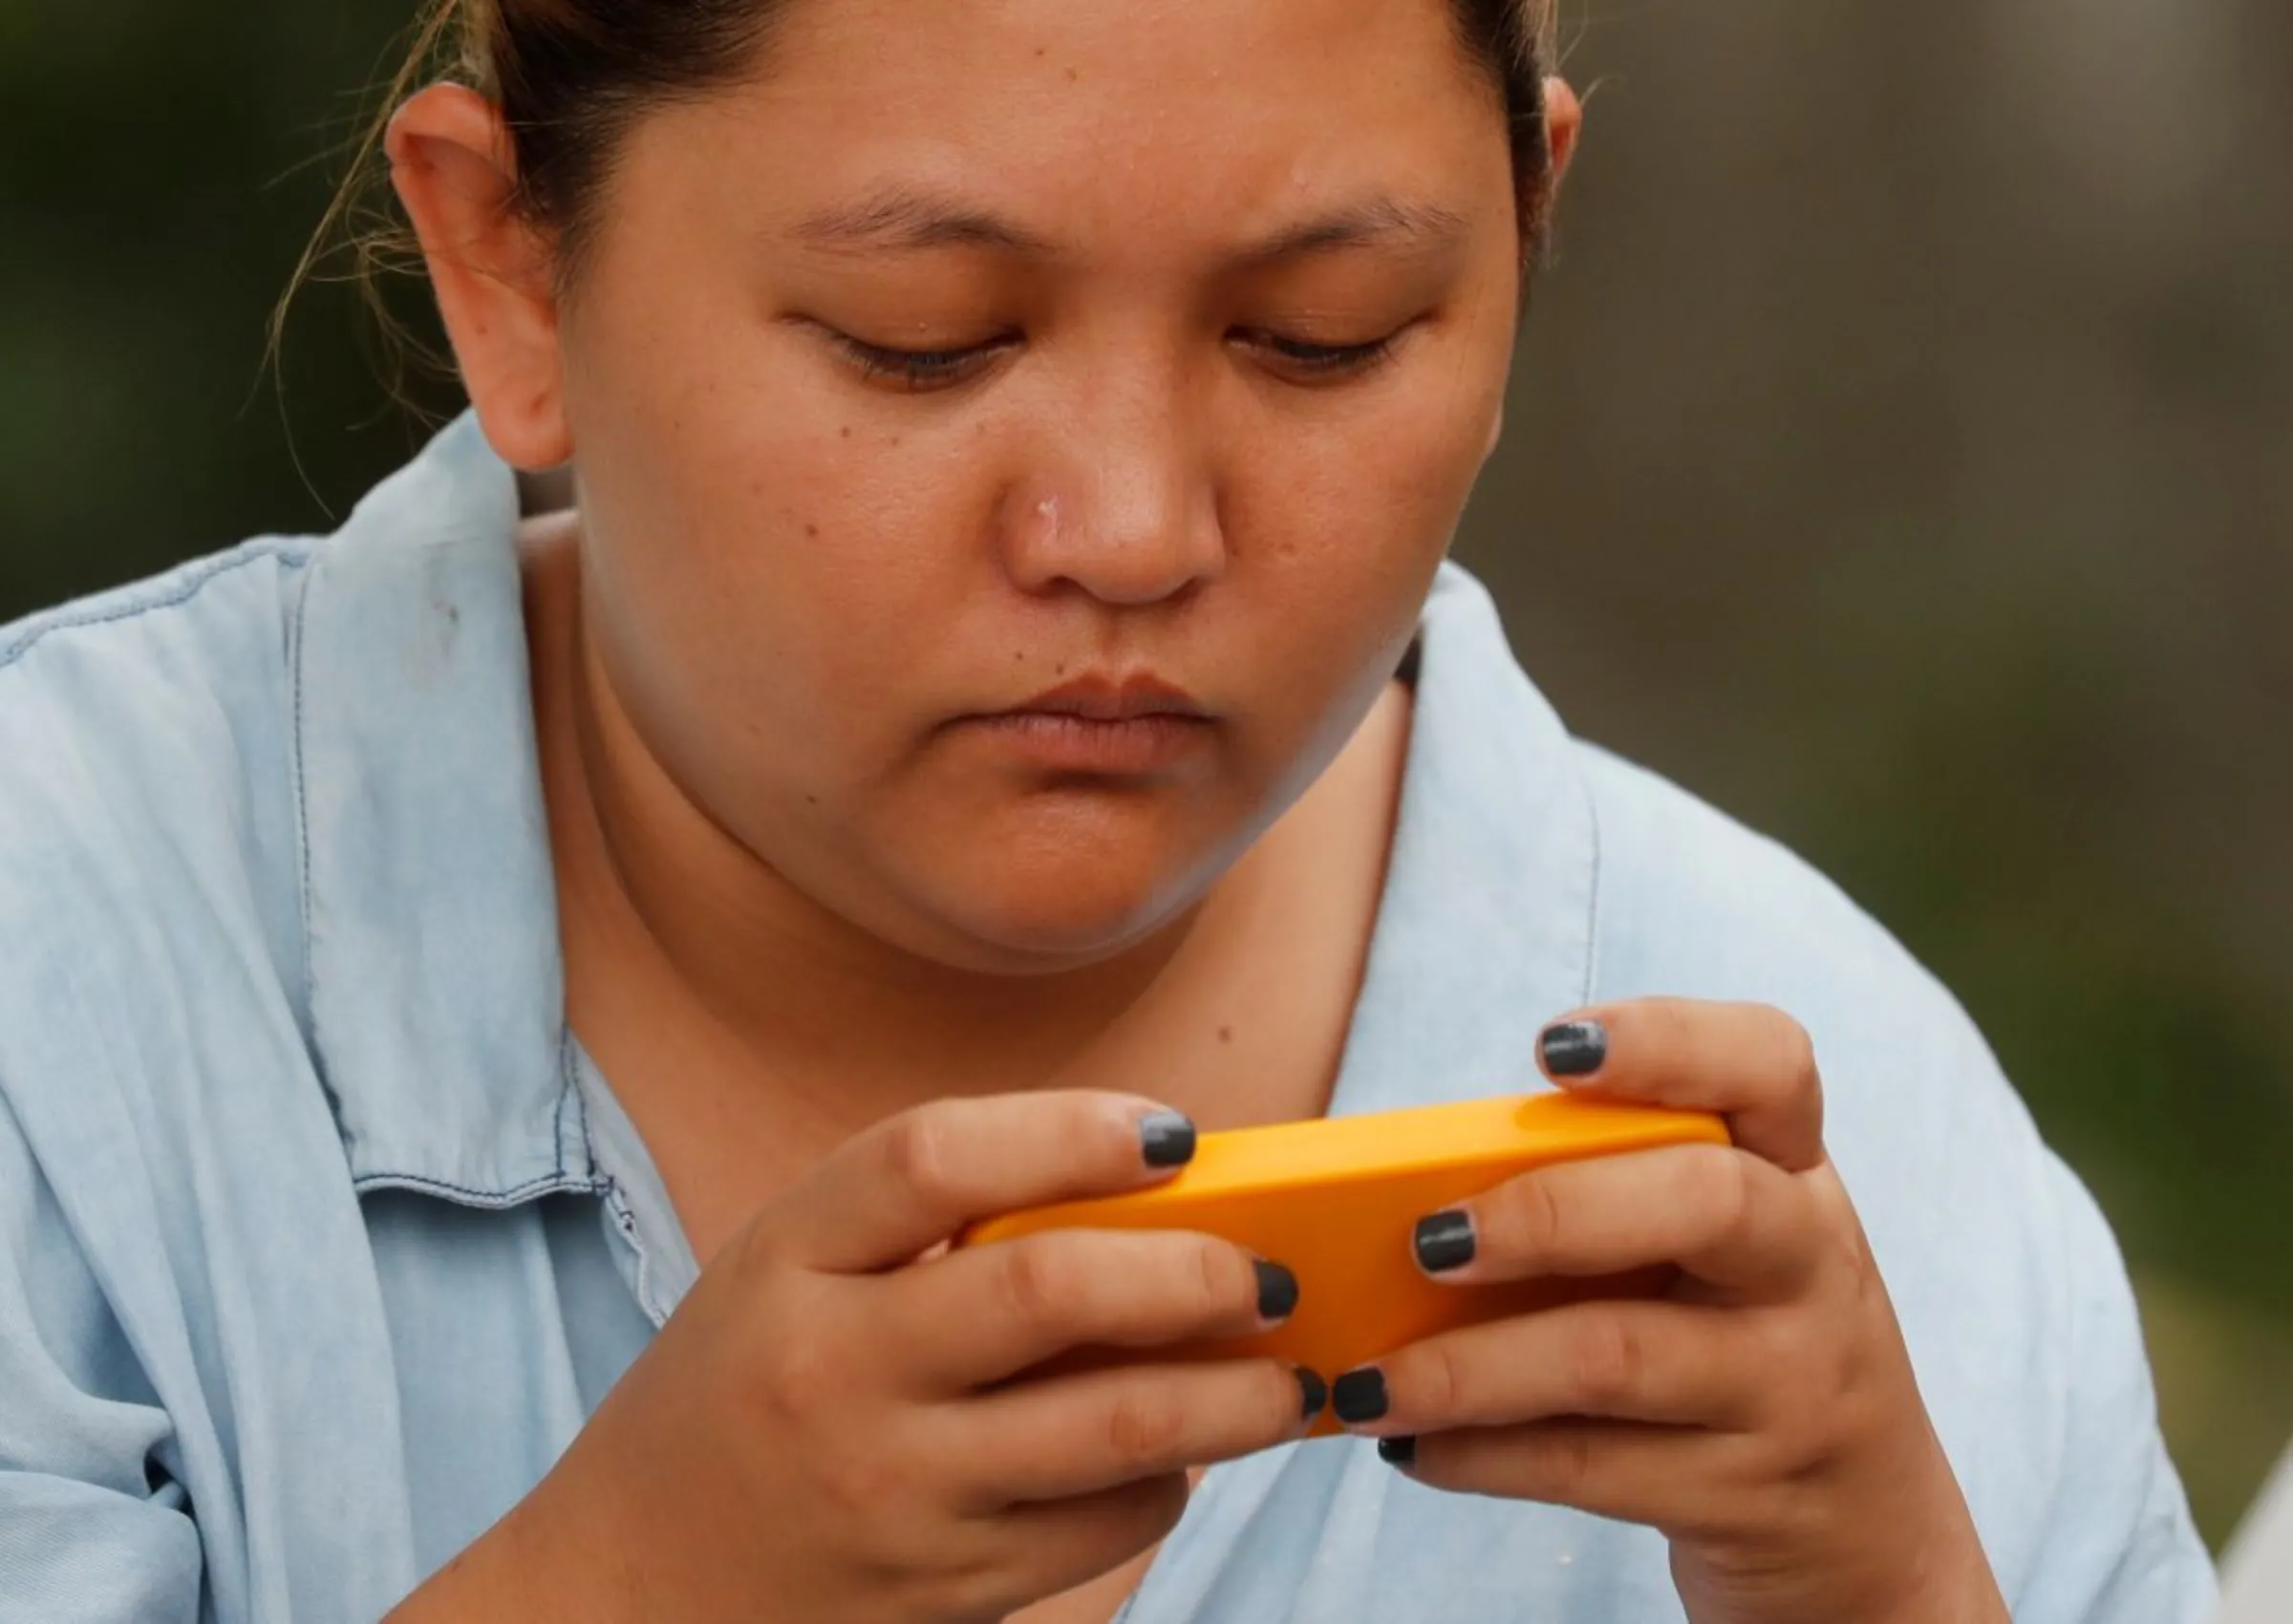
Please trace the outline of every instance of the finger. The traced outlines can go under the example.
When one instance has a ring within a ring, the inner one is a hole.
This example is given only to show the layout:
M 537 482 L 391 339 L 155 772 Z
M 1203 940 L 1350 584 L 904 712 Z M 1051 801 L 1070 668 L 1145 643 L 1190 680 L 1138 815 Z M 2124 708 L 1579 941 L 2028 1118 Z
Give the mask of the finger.
M 912 1351 L 917 1375 L 929 1390 L 965 1389 L 1006 1378 L 1069 1349 L 1087 1346 L 1144 1348 L 1190 1339 L 1240 1336 L 1264 1332 L 1289 1316 L 1298 1302 L 1298 1283 L 1290 1271 L 1222 1239 L 1191 1231 L 1053 1230 L 958 1251 L 898 1276 L 889 1294 L 888 1339 Z
M 1525 1174 L 1417 1225 L 1416 1250 L 1421 1267 L 1443 1281 L 1470 1285 L 1549 1276 L 1596 1277 L 1668 1263 L 1724 1290 L 1766 1294 L 1793 1292 L 1806 1282 L 1824 1254 L 1817 1200 L 1801 1179 L 1740 1148 L 1694 1143 L 1557 1165 Z
M 1473 1325 L 1422 1340 L 1370 1366 L 1339 1375 L 1333 1386 L 1334 1413 L 1350 1430 L 1372 1436 L 1392 1436 L 1468 1427 L 1498 1427 L 1569 1416 L 1705 1427 L 1741 1426 L 1756 1420 L 1761 1391 L 1758 1351 L 1736 1313 L 1671 1302 L 1595 1302 Z
M 1125 1367 L 1020 1383 L 940 1409 L 946 1426 L 941 1442 L 954 1476 L 970 1476 L 986 1511 L 998 1506 L 1068 1499 L 1247 1455 L 1301 1437 L 1328 1392 L 1320 1378 L 1270 1358 Z
M 1041 1204 L 1128 1191 L 1164 1180 L 1193 1155 L 1195 1133 L 1188 1119 L 1134 1096 L 1075 1091 L 935 1101 L 886 1120 L 839 1147 L 785 1197 L 774 1223 L 758 1226 L 804 1266 L 829 1272 L 859 1272 L 904 1265 L 976 1220 Z
M 1124 1564 L 1157 1544 L 1177 1526 L 1189 1500 L 1189 1485 L 1185 1473 L 1171 1473 L 1086 1496 L 1014 1506 L 978 1525 L 1001 1559 L 996 1566 L 1010 1575 L 995 1596 L 981 1598 L 990 1604 L 965 1610 L 968 1615 L 997 1618 L 1047 1596 L 1061 1594 Z
M 1725 1520 L 1742 1522 L 1743 1496 L 1725 1486 L 1747 1480 L 1740 1462 L 1747 1446 L 1741 1437 L 1689 1428 L 1569 1418 L 1508 1427 L 1430 1434 L 1381 1448 L 1381 1454 L 1413 1479 L 1446 1490 L 1568 1506 L 1605 1518 L 1655 1527 L 1675 1537 L 1713 1532 Z
M 1811 1039 L 1796 1020 L 1768 1006 L 1649 998 L 1587 1010 L 1549 1026 L 1539 1038 L 1539 1059 L 1548 1076 L 1563 1087 L 1615 1100 L 1715 1112 L 1726 1118 L 1736 1143 L 1791 1172 L 1804 1171 L 1823 1161 L 1821 1082 Z

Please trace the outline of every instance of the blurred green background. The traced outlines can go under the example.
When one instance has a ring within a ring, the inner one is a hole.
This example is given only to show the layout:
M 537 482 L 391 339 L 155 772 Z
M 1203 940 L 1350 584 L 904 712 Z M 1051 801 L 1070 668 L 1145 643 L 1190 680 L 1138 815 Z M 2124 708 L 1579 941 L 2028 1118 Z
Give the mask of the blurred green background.
M 1461 553 L 1497 588 L 1522 657 L 1579 730 L 1646 760 L 1808 854 L 1896 929 L 1972 1006 L 2047 1128 L 2109 1207 L 2138 1275 L 2172 1441 L 2209 1537 L 2222 1540 L 2293 1424 L 2293 9 L 2274 0 L 1966 0 L 1844 7 L 1819 0 L 1591 0 L 1573 9 L 1571 77 L 1594 88 L 1589 133 L 1526 339 L 1503 451 L 1470 514 Z M 412 0 L 102 0 L 87 6 L 0 5 L 0 619 L 267 530 L 323 527 L 419 438 L 378 391 L 354 300 L 340 288 L 314 291 L 290 329 L 282 393 L 263 372 L 264 327 Z

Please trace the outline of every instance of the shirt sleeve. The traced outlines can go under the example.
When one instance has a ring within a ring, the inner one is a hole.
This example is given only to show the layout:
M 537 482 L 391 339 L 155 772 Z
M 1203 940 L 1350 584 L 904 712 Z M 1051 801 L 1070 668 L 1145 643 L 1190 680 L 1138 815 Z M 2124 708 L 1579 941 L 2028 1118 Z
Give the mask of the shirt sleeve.
M 2228 1550 L 2224 1566 L 2224 1602 L 2218 1624 L 2270 1624 L 2293 1614 L 2293 1452 L 2289 1452 L 2279 1465 Z
M 2050 1153 L 2044 1154 L 2045 1176 L 2055 1209 L 2067 1291 L 2058 1366 L 2068 1378 L 2060 1460 L 2036 1562 L 2009 1602 L 2018 1624 L 2212 1624 L 2217 1599 L 2215 1572 L 2160 1434 L 2148 1358 L 2130 1282 L 2108 1224 L 2081 1182 Z
M 23 1140 L 4 1094 L 0 1094 L 0 1624 L 198 1624 L 203 1616 L 203 1546 L 182 1491 L 162 1466 L 171 1431 L 47 1181 Z

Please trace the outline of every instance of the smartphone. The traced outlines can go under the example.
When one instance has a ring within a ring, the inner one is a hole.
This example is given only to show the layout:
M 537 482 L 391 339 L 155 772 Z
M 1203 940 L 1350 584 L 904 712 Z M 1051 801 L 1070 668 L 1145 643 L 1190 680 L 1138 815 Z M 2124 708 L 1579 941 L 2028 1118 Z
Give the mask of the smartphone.
M 1043 1367 L 1044 1373 L 1130 1362 L 1267 1356 L 1310 1367 L 1328 1379 L 1444 1330 L 1590 1298 L 1656 1294 L 1670 1283 L 1669 1268 L 1595 1279 L 1547 1279 L 1490 1286 L 1447 1286 L 1423 1273 L 1413 1255 L 1415 1223 L 1534 1169 L 1569 1161 L 1683 1144 L 1730 1143 L 1725 1122 L 1709 1114 L 1606 1102 L 1549 1092 L 1205 1134 L 1190 1164 L 1172 1180 L 1142 1191 L 1026 1209 L 973 1225 L 956 1244 L 977 1247 L 1055 1229 L 1183 1229 L 1215 1234 L 1292 1269 L 1300 1285 L 1294 1316 L 1267 1334 L 1163 1348 L 1079 1350 Z M 1326 1412 L 1313 1432 L 1324 1436 L 1340 1430 Z

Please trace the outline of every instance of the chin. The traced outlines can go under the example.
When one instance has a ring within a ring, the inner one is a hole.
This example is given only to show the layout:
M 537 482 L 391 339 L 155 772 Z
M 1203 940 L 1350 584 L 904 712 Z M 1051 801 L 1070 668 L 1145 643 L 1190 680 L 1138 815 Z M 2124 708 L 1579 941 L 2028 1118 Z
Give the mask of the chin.
M 931 839 L 884 853 L 894 861 L 878 870 L 880 886 L 905 898 L 905 927 L 894 933 L 909 948 L 951 965 L 1005 974 L 1051 973 L 1112 958 L 1156 935 L 1200 902 L 1250 844 L 1259 825 L 1245 807 L 1178 797 L 1057 796 L 983 807 L 984 816 L 943 815 Z
M 1198 898 L 1195 892 L 1174 895 L 1167 888 L 1111 883 L 1103 875 L 1078 876 L 1071 886 L 1039 886 L 1033 876 L 999 892 L 967 899 L 968 905 L 949 912 L 963 933 L 1013 969 L 1049 971 L 1100 961 L 1134 947 L 1174 920 Z
M 1218 875 L 1159 850 L 1118 853 L 1102 851 L 1060 861 L 1028 860 L 1006 848 L 960 875 L 946 876 L 930 909 L 977 958 L 976 968 L 1007 973 L 1046 973 L 1109 959 L 1153 936 L 1200 900 Z

